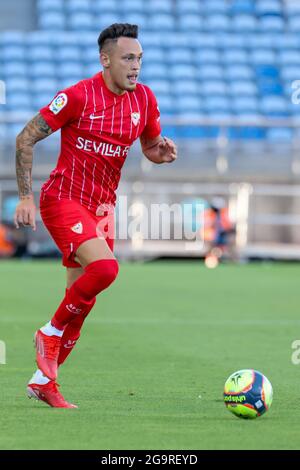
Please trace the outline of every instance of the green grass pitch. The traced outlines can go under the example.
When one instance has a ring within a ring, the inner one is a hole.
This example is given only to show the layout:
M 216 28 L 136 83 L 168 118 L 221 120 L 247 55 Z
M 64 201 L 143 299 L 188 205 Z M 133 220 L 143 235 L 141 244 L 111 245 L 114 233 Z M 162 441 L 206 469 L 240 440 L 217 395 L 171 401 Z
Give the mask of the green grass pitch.
M 0 449 L 181 449 L 298 449 L 300 441 L 300 366 L 291 364 L 292 342 L 300 337 L 300 265 L 255 264 L 239 266 L 221 266 L 215 270 L 206 270 L 201 263 L 177 262 L 160 262 L 145 264 L 122 264 L 118 279 L 111 288 L 98 297 L 97 305 L 87 321 L 80 342 L 60 371 L 59 382 L 64 396 L 79 405 L 79 410 L 58 410 L 26 398 L 25 387 L 35 368 L 32 338 L 34 331 L 50 318 L 64 294 L 64 271 L 58 262 L 8 262 L 0 261 L 0 339 L 6 342 L 8 363 L 0 366 Z M 263 417 L 252 421 L 238 419 L 226 410 L 222 396 L 224 382 L 231 373 L 242 368 L 254 368 L 265 374 L 273 384 L 274 398 L 272 407 Z

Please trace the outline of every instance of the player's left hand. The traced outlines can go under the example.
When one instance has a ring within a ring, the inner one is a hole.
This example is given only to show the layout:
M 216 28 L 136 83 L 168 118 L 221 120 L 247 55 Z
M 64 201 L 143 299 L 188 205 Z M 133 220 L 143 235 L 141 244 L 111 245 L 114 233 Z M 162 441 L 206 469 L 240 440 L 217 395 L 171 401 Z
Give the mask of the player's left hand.
M 164 137 L 162 141 L 158 144 L 159 152 L 162 162 L 166 163 L 170 163 L 177 159 L 177 148 L 175 144 L 171 139 Z

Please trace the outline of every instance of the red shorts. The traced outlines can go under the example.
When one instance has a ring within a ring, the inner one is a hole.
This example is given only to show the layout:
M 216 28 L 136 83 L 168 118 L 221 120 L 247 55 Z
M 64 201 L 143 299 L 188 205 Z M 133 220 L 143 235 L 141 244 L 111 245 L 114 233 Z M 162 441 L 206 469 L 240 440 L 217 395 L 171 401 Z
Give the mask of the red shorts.
M 62 262 L 65 267 L 76 268 L 82 266 L 74 260 L 77 250 L 82 243 L 88 240 L 95 238 L 105 239 L 111 251 L 113 251 L 114 239 L 114 213 L 106 214 L 102 216 L 96 216 L 85 207 L 78 202 L 73 200 L 63 199 L 59 200 L 48 196 L 43 200 L 42 196 L 40 200 L 40 214 L 45 225 L 56 244 L 63 255 Z

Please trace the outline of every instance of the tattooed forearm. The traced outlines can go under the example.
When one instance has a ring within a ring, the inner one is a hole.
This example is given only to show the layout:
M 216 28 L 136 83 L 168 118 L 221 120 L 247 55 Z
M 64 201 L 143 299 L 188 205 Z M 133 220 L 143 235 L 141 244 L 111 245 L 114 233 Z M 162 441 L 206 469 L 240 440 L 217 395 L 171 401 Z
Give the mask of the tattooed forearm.
M 42 140 L 48 136 L 53 132 L 40 114 L 39 114 L 29 122 L 18 136 L 16 142 L 16 173 L 20 199 L 25 199 L 32 196 L 32 175 L 33 147 L 38 141 Z

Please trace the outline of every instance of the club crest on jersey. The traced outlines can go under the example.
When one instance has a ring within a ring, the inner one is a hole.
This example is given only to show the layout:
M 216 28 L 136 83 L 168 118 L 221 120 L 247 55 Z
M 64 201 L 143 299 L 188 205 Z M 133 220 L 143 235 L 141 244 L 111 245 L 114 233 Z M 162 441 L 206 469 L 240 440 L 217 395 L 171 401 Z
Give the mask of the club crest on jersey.
M 66 94 L 65 93 L 61 93 L 52 101 L 49 107 L 50 111 L 52 111 L 55 115 L 59 113 L 66 105 L 68 101 L 68 98 Z
M 83 232 L 83 226 L 81 222 L 80 222 L 76 224 L 70 229 L 75 233 L 80 234 L 84 233 Z
M 137 126 L 138 122 L 139 124 L 140 118 L 140 113 L 138 112 L 134 112 L 131 114 L 131 118 L 134 125 Z

